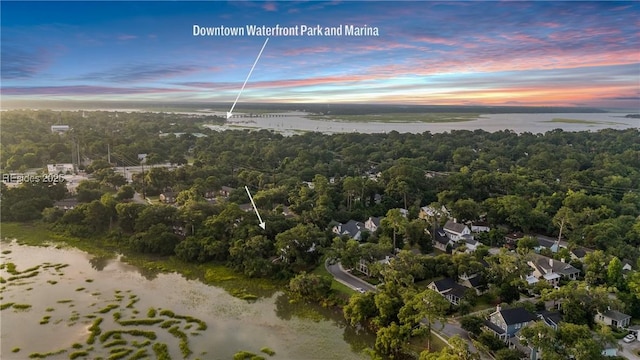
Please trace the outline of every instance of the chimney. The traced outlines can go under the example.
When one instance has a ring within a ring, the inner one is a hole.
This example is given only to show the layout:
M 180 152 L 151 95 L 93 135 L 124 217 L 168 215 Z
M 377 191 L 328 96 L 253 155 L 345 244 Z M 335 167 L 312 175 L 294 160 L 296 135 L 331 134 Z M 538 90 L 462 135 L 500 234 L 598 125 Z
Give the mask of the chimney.
M 501 307 L 500 304 L 497 304 L 496 309 L 497 312 L 500 312 L 501 311 Z
M 554 260 L 551 258 L 549 258 L 549 266 L 552 267 L 553 267 Z

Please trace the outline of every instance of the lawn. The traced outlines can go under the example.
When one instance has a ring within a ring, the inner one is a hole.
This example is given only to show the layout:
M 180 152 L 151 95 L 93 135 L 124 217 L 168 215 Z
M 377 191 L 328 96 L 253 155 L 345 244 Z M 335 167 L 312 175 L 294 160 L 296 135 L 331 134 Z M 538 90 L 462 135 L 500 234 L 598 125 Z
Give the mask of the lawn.
M 311 273 L 318 275 L 325 276 L 332 278 L 332 282 L 331 289 L 342 295 L 347 298 L 350 298 L 356 292 L 349 287 L 337 281 L 325 268 L 324 261 L 322 261 L 320 265 L 314 269 Z

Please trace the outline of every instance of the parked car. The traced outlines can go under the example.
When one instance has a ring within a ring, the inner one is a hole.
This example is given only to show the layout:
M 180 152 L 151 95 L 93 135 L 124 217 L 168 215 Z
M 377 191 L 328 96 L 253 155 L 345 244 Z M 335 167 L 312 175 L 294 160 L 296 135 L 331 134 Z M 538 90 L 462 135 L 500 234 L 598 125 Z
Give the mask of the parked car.
M 627 334 L 623 339 L 624 342 L 626 343 L 630 343 L 636 340 L 636 338 L 634 334 Z
M 361 288 L 356 288 L 355 290 L 360 293 L 365 293 L 365 290 Z

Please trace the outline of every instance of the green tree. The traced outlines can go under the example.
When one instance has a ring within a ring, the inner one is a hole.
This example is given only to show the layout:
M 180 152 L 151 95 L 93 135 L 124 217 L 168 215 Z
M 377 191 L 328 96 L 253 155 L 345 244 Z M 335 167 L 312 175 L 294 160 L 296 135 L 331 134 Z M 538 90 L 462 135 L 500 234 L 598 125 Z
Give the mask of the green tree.
M 331 290 L 331 278 L 314 274 L 308 274 L 303 271 L 290 280 L 288 287 L 293 297 L 301 300 L 318 301 L 325 299 Z
M 362 294 L 355 294 L 351 296 L 348 303 L 344 306 L 343 311 L 345 319 L 353 326 L 365 324 L 366 321 L 374 317 L 378 314 L 374 298 L 375 292 L 366 292 Z
M 375 348 L 378 351 L 383 354 L 390 355 L 392 358 L 396 355 L 400 353 L 403 346 L 409 338 L 411 333 L 411 328 L 406 325 L 399 325 L 394 322 L 392 322 L 389 326 L 383 327 L 377 331 L 376 335 Z
M 617 257 L 613 257 L 610 261 L 607 268 L 607 285 L 618 288 L 619 290 L 623 290 L 625 284 L 623 275 L 622 271 L 623 266 L 621 261 Z
M 402 215 L 400 209 L 390 209 L 387 213 L 384 219 L 382 219 L 381 224 L 383 228 L 391 228 L 393 236 L 393 253 L 397 252 L 396 251 L 397 245 L 397 240 L 396 238 L 398 234 L 403 234 L 408 222 L 407 218 Z

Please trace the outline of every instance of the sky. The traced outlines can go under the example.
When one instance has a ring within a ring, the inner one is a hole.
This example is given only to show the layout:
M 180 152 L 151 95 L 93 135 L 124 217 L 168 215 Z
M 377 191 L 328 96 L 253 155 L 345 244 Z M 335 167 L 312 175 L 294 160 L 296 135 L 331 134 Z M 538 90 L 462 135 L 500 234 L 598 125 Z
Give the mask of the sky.
M 0 92 L 3 100 L 112 100 L 186 102 L 234 102 L 267 37 L 256 36 L 193 36 L 193 25 L 239 27 L 246 25 L 336 27 L 343 25 L 377 27 L 379 36 L 271 36 L 240 96 L 239 102 L 358 103 L 383 103 L 437 105 L 585 106 L 590 107 L 640 109 L 640 2 L 528 2 L 334 1 L 330 2 L 306 1 L 111 2 L 1 1 Z

